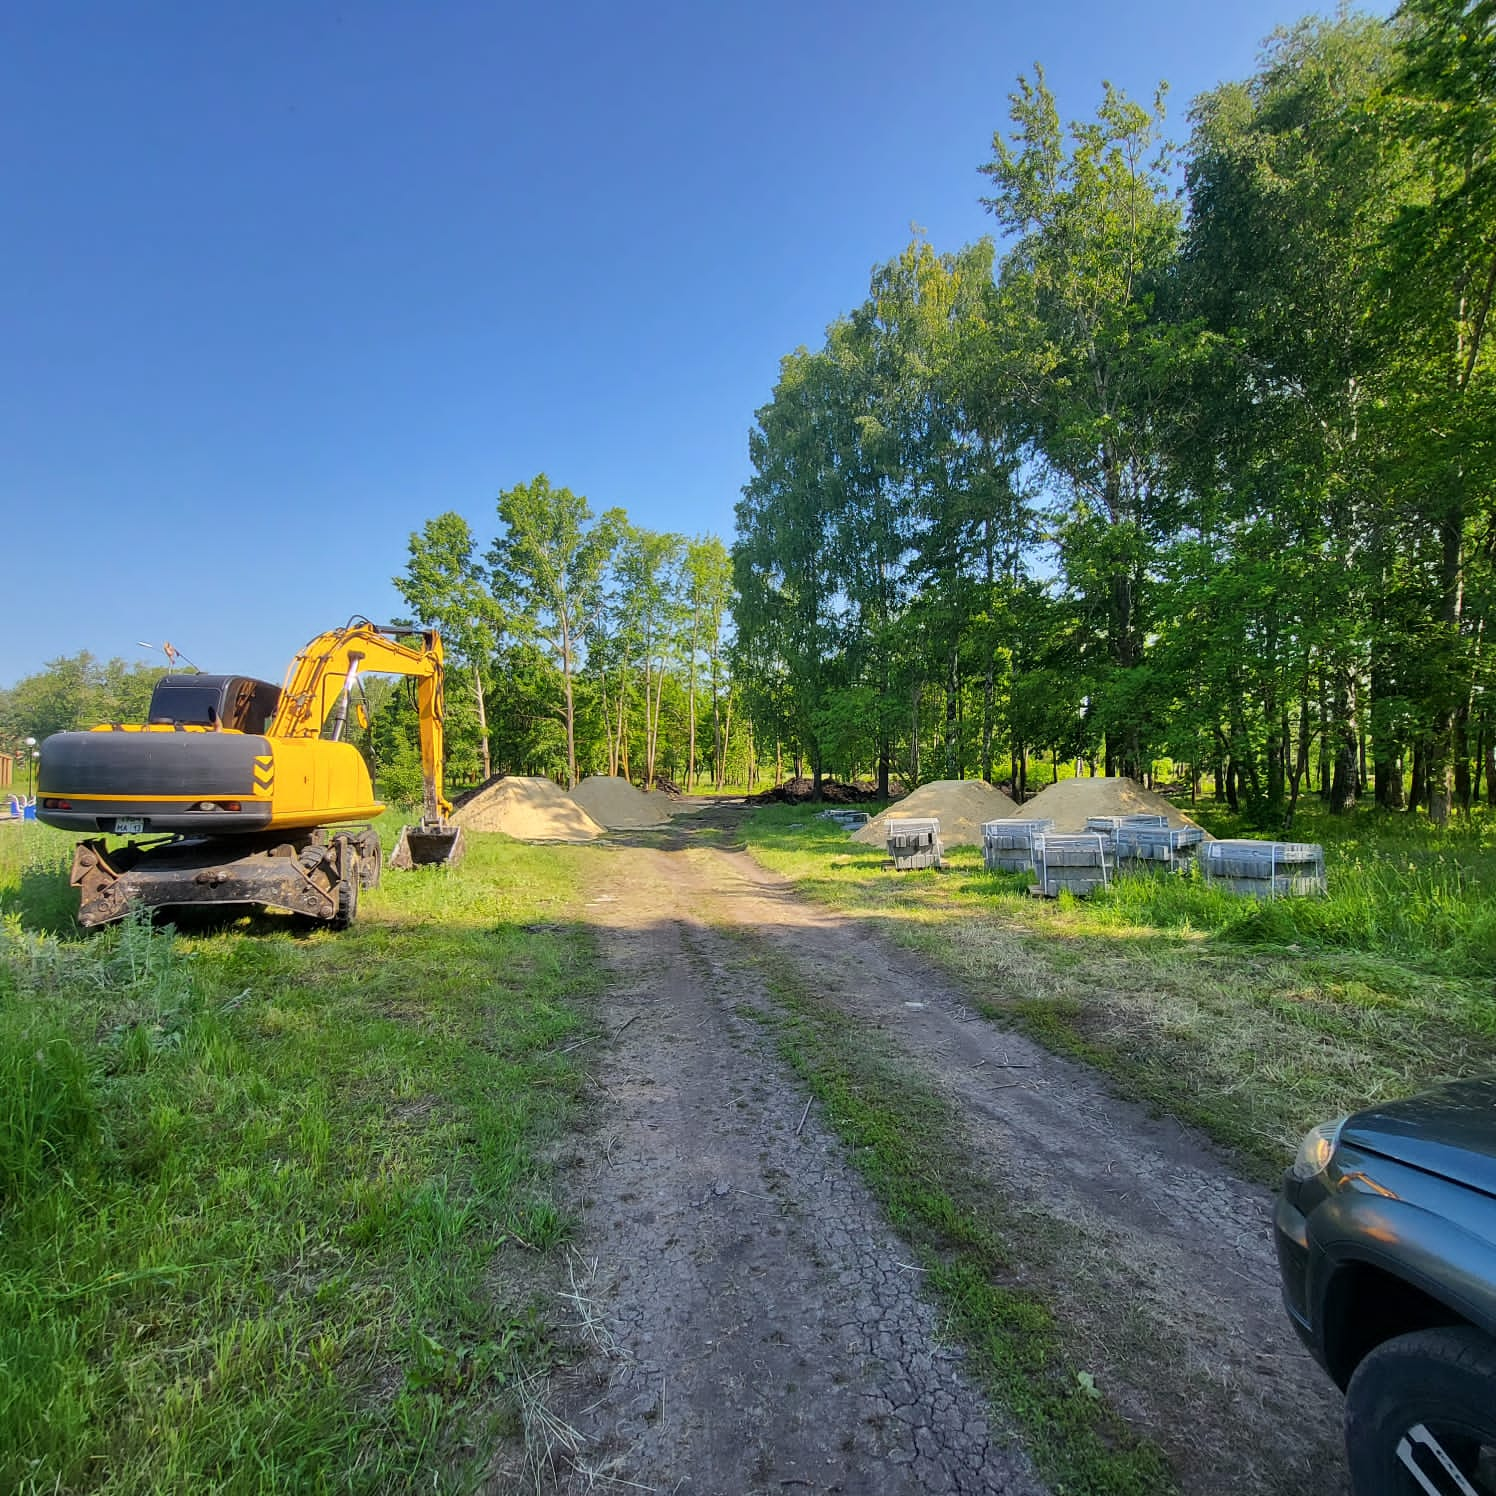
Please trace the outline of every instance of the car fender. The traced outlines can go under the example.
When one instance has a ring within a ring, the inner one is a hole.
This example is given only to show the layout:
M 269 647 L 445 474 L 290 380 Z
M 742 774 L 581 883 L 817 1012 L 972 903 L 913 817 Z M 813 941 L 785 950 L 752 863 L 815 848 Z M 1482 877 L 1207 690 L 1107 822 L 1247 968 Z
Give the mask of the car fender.
M 1431 1199 L 1415 1201 L 1388 1187 L 1388 1170 L 1380 1169 L 1375 1182 L 1366 1174 L 1342 1168 L 1338 1187 L 1311 1211 L 1306 1222 L 1309 1250 L 1307 1300 L 1312 1321 L 1319 1326 L 1331 1359 L 1340 1321 L 1348 1314 L 1375 1314 L 1377 1305 L 1345 1304 L 1338 1290 L 1348 1269 L 1363 1264 L 1404 1282 L 1449 1310 L 1452 1315 L 1496 1336 L 1496 1244 L 1461 1219 L 1473 1208 L 1496 1215 L 1496 1203 L 1446 1181 L 1423 1176 L 1415 1181 L 1396 1181 L 1422 1186 Z

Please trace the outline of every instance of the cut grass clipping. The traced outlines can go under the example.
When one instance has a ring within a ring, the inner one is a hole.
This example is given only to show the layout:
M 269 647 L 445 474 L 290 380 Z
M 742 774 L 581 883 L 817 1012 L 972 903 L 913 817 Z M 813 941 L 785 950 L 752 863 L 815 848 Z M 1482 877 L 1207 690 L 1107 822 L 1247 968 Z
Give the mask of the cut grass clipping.
M 566 1235 L 539 1152 L 567 1120 L 581 1077 L 557 1044 L 580 1028 L 595 978 L 589 935 L 563 922 L 575 899 L 569 856 L 475 836 L 461 867 L 387 874 L 348 933 L 300 933 L 271 915 L 170 929 L 137 919 L 92 935 L 46 933 L 70 903 L 64 872 L 72 839 L 30 825 L 0 833 L 0 1491 L 363 1491 L 468 1489 L 488 1471 L 496 1444 L 524 1435 L 525 1390 L 548 1357 L 531 1264 Z
M 1057 1496 L 1165 1496 L 1175 1489 L 1163 1455 L 1117 1416 L 1086 1372 L 1067 1363 L 1051 1310 L 1041 1297 L 1014 1284 L 1000 1204 L 962 1164 L 960 1113 L 917 1082 L 887 1045 L 803 989 L 790 966 L 755 944 L 744 931 L 725 924 L 717 928 L 757 964 L 776 1006 L 770 1013 L 750 1007 L 740 1011 L 769 1028 L 782 1055 L 824 1106 L 824 1114 L 890 1219 L 926 1269 L 926 1281 L 945 1307 L 951 1332 L 969 1349 L 971 1370 L 981 1379 L 1002 1421 L 1018 1420 L 1025 1446 Z
M 1029 898 L 1030 875 L 986 873 L 979 848 L 954 850 L 945 871 L 892 874 L 880 849 L 863 847 L 804 808 L 767 807 L 756 812 L 745 828 L 751 852 L 762 864 L 793 879 L 799 892 L 833 908 L 870 918 L 887 938 L 916 951 L 956 979 L 977 1009 L 1111 1075 L 1125 1093 L 1197 1125 L 1235 1151 L 1242 1166 L 1257 1178 L 1275 1181 L 1306 1129 L 1325 1118 L 1409 1093 L 1439 1080 L 1489 1070 L 1496 1022 L 1488 991 L 1496 962 L 1496 816 L 1483 813 L 1451 831 L 1367 811 L 1345 821 L 1306 812 L 1294 836 L 1326 843 L 1329 897 L 1260 901 L 1211 888 L 1197 876 L 1125 875 L 1087 900 Z M 1242 831 L 1229 817 L 1215 816 L 1210 828 L 1228 836 Z

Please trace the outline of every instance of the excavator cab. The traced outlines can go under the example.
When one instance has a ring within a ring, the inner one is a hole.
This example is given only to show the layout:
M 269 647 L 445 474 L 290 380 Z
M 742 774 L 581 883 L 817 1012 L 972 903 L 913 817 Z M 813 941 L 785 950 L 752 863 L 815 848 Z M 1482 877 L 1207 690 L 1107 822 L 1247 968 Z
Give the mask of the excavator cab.
M 263 735 L 277 708 L 282 689 L 266 681 L 240 676 L 196 674 L 168 674 L 158 680 L 153 691 L 146 722 L 154 726 L 196 725 L 218 729 L 227 728 L 248 734 Z

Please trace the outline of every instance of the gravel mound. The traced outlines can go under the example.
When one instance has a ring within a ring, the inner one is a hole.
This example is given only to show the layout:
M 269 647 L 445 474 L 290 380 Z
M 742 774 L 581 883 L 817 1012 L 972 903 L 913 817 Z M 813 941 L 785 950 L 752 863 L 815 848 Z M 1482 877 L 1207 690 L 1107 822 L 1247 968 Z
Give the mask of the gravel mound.
M 621 777 L 596 775 L 585 778 L 571 793 L 571 799 L 599 824 L 611 830 L 638 829 L 662 826 L 669 821 L 668 798 L 662 794 L 646 794 Z
M 941 780 L 922 785 L 856 832 L 853 839 L 862 844 L 880 846 L 886 843 L 886 822 L 890 816 L 923 818 L 934 817 L 940 821 L 940 840 L 945 847 L 981 845 L 983 822 L 1007 818 L 1019 813 L 1016 805 L 1006 794 L 981 780 Z
M 1193 826 L 1197 824 L 1164 797 L 1147 789 L 1130 777 L 1078 778 L 1058 781 L 1011 814 L 1018 819 L 1053 818 L 1056 833 L 1077 833 L 1085 831 L 1088 817 L 1136 814 L 1163 814 L 1174 827 Z
M 500 832 L 525 841 L 588 841 L 603 835 L 605 828 L 548 778 L 508 775 L 485 786 L 455 810 L 451 819 L 458 825 L 476 831 Z

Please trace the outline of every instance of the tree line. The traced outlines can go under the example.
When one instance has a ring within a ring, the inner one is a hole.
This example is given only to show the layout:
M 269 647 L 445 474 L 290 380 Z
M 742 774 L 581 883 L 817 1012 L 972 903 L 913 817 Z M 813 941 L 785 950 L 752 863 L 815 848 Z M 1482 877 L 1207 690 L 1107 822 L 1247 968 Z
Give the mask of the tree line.
M 690 787 L 702 776 L 720 788 L 730 774 L 745 775 L 752 752 L 751 723 L 734 713 L 736 700 L 727 672 L 726 646 L 730 623 L 731 564 L 723 541 L 637 527 L 619 507 L 595 514 L 585 498 L 541 474 L 498 495 L 496 538 L 485 548 L 461 514 L 444 512 L 410 535 L 406 569 L 393 580 L 417 625 L 440 629 L 448 661 L 446 700 L 449 776 L 460 783 L 490 778 L 494 771 L 551 774 L 574 786 L 585 773 L 613 773 L 652 786 L 664 776 Z M 387 784 L 419 783 L 412 706 L 399 691 L 387 691 L 366 739 Z
M 1254 75 L 1196 98 L 1182 150 L 1166 140 L 1163 89 L 1147 107 L 1107 85 L 1093 117 L 1064 127 L 1041 69 L 1019 82 L 983 173 L 1000 238 L 940 254 L 920 236 L 873 274 L 866 301 L 830 325 L 823 347 L 790 353 L 750 435 L 751 478 L 736 509 L 734 676 L 756 723 L 802 748 L 815 774 L 864 765 L 879 776 L 987 775 L 1009 760 L 1020 783 L 1036 750 L 1135 775 L 1167 755 L 1264 824 L 1281 822 L 1310 787 L 1343 812 L 1367 794 L 1387 808 L 1423 807 L 1436 821 L 1496 790 L 1496 733 L 1486 628 L 1491 609 L 1496 431 L 1490 316 L 1496 285 L 1496 0 L 1408 0 L 1389 21 L 1346 12 L 1275 34 Z
M 460 788 L 502 773 L 542 774 L 575 785 L 585 773 L 615 773 L 650 786 L 665 777 L 689 787 L 757 777 L 754 731 L 728 676 L 726 646 L 730 629 L 731 563 L 722 539 L 643 529 L 617 507 L 595 516 L 586 499 L 541 474 L 498 495 L 495 538 L 485 546 L 462 514 L 443 512 L 409 535 L 407 565 L 393 581 L 410 614 L 394 623 L 440 630 L 446 658 L 446 778 Z M 0 693 L 0 752 L 23 739 L 103 723 L 145 721 L 152 688 L 165 666 L 99 660 L 86 653 L 57 659 Z M 397 678 L 373 677 L 361 682 L 367 721 L 354 735 L 372 761 L 382 792 L 393 798 L 418 798 L 421 784 L 415 693 Z

